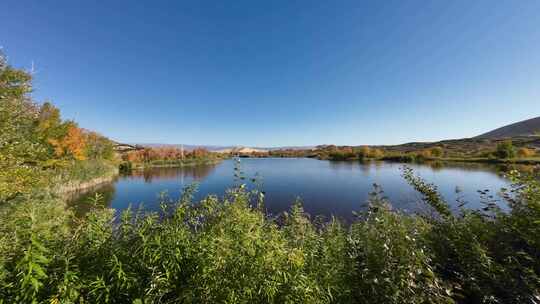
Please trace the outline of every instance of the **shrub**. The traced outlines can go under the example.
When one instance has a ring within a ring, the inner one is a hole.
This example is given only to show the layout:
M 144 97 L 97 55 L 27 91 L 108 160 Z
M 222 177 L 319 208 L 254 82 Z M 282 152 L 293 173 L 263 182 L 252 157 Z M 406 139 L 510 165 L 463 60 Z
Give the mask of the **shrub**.
M 351 286 L 354 302 L 361 303 L 365 301 L 372 303 L 452 303 L 451 299 L 444 283 L 439 279 L 434 271 L 432 262 L 426 246 L 422 240 L 424 235 L 429 229 L 429 225 L 420 218 L 404 216 L 391 210 L 389 205 L 379 192 L 374 192 L 370 201 L 370 205 L 362 220 L 353 224 L 351 230 L 350 252 L 354 262 L 352 286 Z
M 119 172 L 124 173 L 128 173 L 132 171 L 133 166 L 131 162 L 129 161 L 124 161 L 119 164 Z
M 380 149 L 372 149 L 371 156 L 373 158 L 379 159 L 383 157 L 384 157 L 385 153 L 384 150 Z
M 514 182 L 512 189 L 503 190 L 503 197 L 511 208 L 510 213 L 503 212 L 493 201 L 488 192 L 481 192 L 486 197 L 484 212 L 467 210 L 463 209 L 458 213 L 451 212 L 447 204 L 434 186 L 413 175 L 411 169 L 405 169 L 404 177 L 422 194 L 426 203 L 434 209 L 439 216 L 428 218 L 432 227 L 425 236 L 425 240 L 433 257 L 435 268 L 441 279 L 453 286 L 452 291 L 456 300 L 467 303 L 533 303 L 540 295 L 540 280 L 539 276 L 540 264 L 538 253 L 540 242 L 533 240 L 539 231 L 540 205 L 540 184 L 536 178 L 519 176 L 515 171 L 509 176 Z
M 340 151 L 335 151 L 329 154 L 329 158 L 332 160 L 342 161 L 343 160 L 351 160 L 355 158 L 357 156 L 351 151 L 352 152 Z
M 496 146 L 495 156 L 500 159 L 505 159 L 514 158 L 515 156 L 515 150 L 513 146 L 511 141 L 504 141 L 496 145 Z
M 364 146 L 359 148 L 357 154 L 359 159 L 369 158 L 370 157 L 372 152 L 371 148 L 367 146 Z
M 536 153 L 536 151 L 535 150 L 523 147 L 517 150 L 517 156 L 521 158 L 525 158 L 534 156 Z
M 444 151 L 442 147 L 435 147 L 431 149 L 430 152 L 433 157 L 442 157 L 444 155 Z

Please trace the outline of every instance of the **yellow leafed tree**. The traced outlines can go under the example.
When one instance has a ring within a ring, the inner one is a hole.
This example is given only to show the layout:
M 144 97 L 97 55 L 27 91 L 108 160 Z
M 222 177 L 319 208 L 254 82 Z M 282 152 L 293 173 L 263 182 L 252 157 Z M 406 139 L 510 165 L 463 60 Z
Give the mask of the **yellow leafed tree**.
M 49 141 L 54 148 L 55 154 L 59 157 L 67 157 L 71 156 L 76 160 L 86 160 L 85 151 L 85 137 L 82 130 L 75 125 L 74 124 L 70 124 L 67 129 L 67 132 L 65 136 L 59 140 L 55 139 L 50 139 Z

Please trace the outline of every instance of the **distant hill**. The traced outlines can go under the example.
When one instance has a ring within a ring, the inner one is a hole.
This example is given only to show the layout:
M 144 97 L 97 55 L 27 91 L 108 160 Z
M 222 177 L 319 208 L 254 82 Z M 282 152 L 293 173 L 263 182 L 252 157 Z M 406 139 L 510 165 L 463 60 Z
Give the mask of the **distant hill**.
M 157 143 L 135 143 L 131 144 L 118 144 L 127 147 L 143 147 L 154 148 L 165 147 L 182 148 L 187 151 L 191 151 L 196 148 L 204 148 L 208 150 L 213 152 L 217 152 L 228 153 L 232 151 L 240 153 L 261 152 L 265 152 L 277 150 L 310 150 L 316 147 L 312 146 L 294 146 L 272 147 L 257 147 L 235 146 L 228 146 L 206 145 L 169 144 Z
M 536 135 L 540 130 L 540 117 L 534 118 L 511 124 L 477 136 L 476 138 L 487 139 L 496 139 L 514 137 L 525 136 L 529 136 Z
M 220 150 L 216 150 L 215 152 L 222 153 L 241 153 L 239 154 L 246 153 L 252 153 L 256 152 L 260 153 L 269 152 L 266 150 L 259 149 L 247 147 L 235 147 L 233 148 L 228 148 Z

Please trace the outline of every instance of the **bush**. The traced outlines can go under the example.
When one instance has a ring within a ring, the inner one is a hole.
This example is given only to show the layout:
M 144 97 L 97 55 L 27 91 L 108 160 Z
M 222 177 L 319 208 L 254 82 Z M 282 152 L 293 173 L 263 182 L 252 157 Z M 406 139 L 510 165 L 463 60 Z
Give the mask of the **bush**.
M 352 152 L 339 151 L 335 151 L 329 154 L 329 158 L 332 160 L 340 161 L 345 160 L 351 160 L 356 158 L 356 155 Z
M 453 286 L 453 297 L 460 302 L 469 303 L 533 303 L 540 295 L 540 261 L 539 256 L 540 242 L 537 237 L 540 227 L 540 184 L 535 177 L 524 177 L 514 172 L 509 176 L 514 182 L 511 189 L 503 189 L 503 197 L 511 208 L 509 213 L 503 212 L 486 191 L 481 191 L 485 201 L 484 212 L 463 209 L 458 212 L 451 212 L 447 204 L 434 186 L 413 175 L 409 168 L 403 175 L 424 197 L 424 201 L 440 216 L 428 218 L 432 227 L 425 236 L 425 240 L 434 259 L 435 269 L 441 279 Z
M 444 151 L 442 147 L 435 147 L 431 149 L 430 152 L 433 157 L 442 157 L 444 155 Z
M 119 172 L 124 173 L 128 173 L 132 171 L 133 166 L 131 162 L 129 161 L 124 161 L 119 164 Z
M 537 152 L 533 149 L 529 149 L 524 147 L 519 149 L 518 148 L 517 155 L 518 157 L 523 158 L 533 157 L 536 153 Z
M 514 158 L 516 153 L 511 141 L 504 141 L 496 145 L 496 146 L 495 156 L 500 159 L 505 159 Z
M 350 245 L 351 257 L 354 262 L 353 277 L 351 286 L 354 302 L 359 303 L 366 301 L 370 303 L 448 303 L 452 302 L 444 282 L 438 278 L 434 271 L 431 257 L 423 240 L 423 236 L 429 229 L 429 225 L 420 218 L 406 216 L 392 211 L 389 205 L 376 188 L 370 200 L 368 209 L 361 220 L 351 226 Z
M 383 157 L 382 160 L 396 162 L 400 162 L 407 163 L 414 162 L 417 160 L 417 156 L 411 153 L 406 153 L 408 154 L 388 154 Z

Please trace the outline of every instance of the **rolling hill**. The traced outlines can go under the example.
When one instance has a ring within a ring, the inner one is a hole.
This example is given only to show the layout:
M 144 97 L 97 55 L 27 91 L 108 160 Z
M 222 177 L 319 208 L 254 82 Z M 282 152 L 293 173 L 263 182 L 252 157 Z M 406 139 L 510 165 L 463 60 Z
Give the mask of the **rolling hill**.
M 495 139 L 515 137 L 537 135 L 540 131 L 540 117 L 534 118 L 515 123 L 505 126 L 499 128 L 486 133 L 480 135 L 475 138 L 481 139 Z

